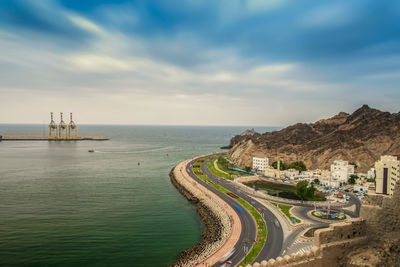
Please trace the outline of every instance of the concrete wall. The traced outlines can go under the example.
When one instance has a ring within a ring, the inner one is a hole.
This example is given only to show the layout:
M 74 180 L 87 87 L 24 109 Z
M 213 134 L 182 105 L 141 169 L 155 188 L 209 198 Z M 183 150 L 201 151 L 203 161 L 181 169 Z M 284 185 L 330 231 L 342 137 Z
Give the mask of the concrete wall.
M 371 195 L 367 195 L 365 199 L 365 204 L 368 204 L 362 206 L 360 212 L 360 217 L 366 220 L 367 224 L 368 236 L 371 241 L 379 241 L 383 242 L 390 240 L 400 241 L 400 181 L 398 181 L 395 187 L 393 196 L 377 195 L 375 194 Z
M 350 221 L 342 223 L 331 224 L 329 228 L 317 230 L 315 233 L 314 241 L 315 245 L 311 250 L 305 253 L 288 255 L 267 261 L 263 261 L 260 263 L 256 263 L 252 265 L 247 265 L 247 267 L 287 266 L 306 267 L 333 266 L 339 266 L 338 259 L 354 248 L 362 245 L 367 242 L 366 231 L 366 224 L 365 220 L 359 219 L 351 219 Z

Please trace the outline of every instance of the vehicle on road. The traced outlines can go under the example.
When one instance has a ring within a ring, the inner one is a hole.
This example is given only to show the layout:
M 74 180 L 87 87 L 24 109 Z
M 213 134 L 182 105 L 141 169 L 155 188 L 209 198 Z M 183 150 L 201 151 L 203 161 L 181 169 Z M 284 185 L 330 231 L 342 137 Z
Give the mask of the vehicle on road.
M 219 261 L 222 265 L 219 266 L 223 267 L 221 266 L 227 266 L 233 262 L 227 260 L 234 254 L 236 249 L 234 248 L 233 248 L 225 254 Z
M 243 209 L 237 204 L 235 204 L 235 209 L 241 213 L 243 213 Z
M 276 220 L 275 218 L 274 223 L 277 228 L 280 228 L 280 225 L 277 219 Z

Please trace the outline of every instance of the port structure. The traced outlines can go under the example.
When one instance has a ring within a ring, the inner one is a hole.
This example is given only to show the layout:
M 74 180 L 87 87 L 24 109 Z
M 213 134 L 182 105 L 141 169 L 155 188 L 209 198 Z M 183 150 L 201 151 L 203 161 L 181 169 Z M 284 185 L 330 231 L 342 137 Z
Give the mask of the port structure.
M 58 126 L 58 137 L 62 139 L 66 139 L 67 137 L 67 126 L 65 122 L 63 120 L 63 112 L 60 112 L 60 118 L 61 116 L 60 124 Z
M 64 122 L 63 117 L 63 112 L 60 112 L 60 123 L 57 125 L 54 120 L 53 116 L 53 112 L 51 112 L 51 119 L 50 123 L 48 127 L 48 139 L 55 139 L 66 140 L 77 139 L 77 126 L 72 117 L 72 113 L 70 113 L 70 122 L 68 125 Z
M 110 140 L 108 138 L 101 136 L 77 136 L 77 124 L 73 120 L 71 112 L 70 115 L 70 121 L 68 125 L 64 122 L 63 118 L 63 114 L 64 113 L 60 112 L 60 123 L 58 124 L 54 121 L 53 112 L 50 112 L 51 118 L 50 122 L 48 126 L 48 136 L 30 136 L 32 135 L 18 136 L 14 135 L 8 136 L 0 135 L 0 141 L 73 141 L 81 141 L 85 140 L 98 141 Z
M 48 127 L 48 138 L 56 138 L 58 135 L 58 128 L 56 123 L 54 122 L 53 117 L 53 112 L 51 112 L 51 121 Z
M 67 135 L 69 138 L 76 138 L 77 136 L 77 126 L 73 120 L 72 115 L 72 113 L 70 113 L 70 122 L 68 126 L 68 130 Z

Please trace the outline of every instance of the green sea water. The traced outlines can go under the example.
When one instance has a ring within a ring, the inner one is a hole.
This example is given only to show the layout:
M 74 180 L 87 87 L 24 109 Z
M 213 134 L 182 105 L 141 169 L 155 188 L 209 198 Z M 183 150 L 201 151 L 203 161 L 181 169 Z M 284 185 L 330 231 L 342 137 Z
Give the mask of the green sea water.
M 78 132 L 82 135 L 99 135 L 111 138 L 111 140 L 102 142 L 85 141 L 75 142 L 20 141 L 0 141 L 0 266 L 166 266 L 174 261 L 178 253 L 200 241 L 203 226 L 195 209 L 171 184 L 168 175 L 171 168 L 179 162 L 194 156 L 211 152 L 220 151 L 219 147 L 227 144 L 232 136 L 243 131 L 247 127 L 195 127 L 151 126 L 80 126 Z M 47 131 L 44 125 L 0 125 L 0 135 L 41 135 Z M 263 132 L 272 128 L 260 128 Z M 88 149 L 94 149 L 95 153 L 89 153 Z

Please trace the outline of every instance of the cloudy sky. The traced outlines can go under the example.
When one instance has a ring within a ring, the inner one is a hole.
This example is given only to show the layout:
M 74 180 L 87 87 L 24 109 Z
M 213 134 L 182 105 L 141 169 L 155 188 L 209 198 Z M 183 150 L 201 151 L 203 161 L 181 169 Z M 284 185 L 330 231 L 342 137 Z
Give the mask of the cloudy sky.
M 400 111 L 400 1 L 376 0 L 188 0 L 144 0 L 0 0 L 0 123 L 47 123 L 49 111 L 74 112 L 77 123 L 110 124 L 230 125 L 259 125 L 282 126 L 297 122 L 311 122 L 343 111 L 351 112 L 363 104 L 391 112 Z

